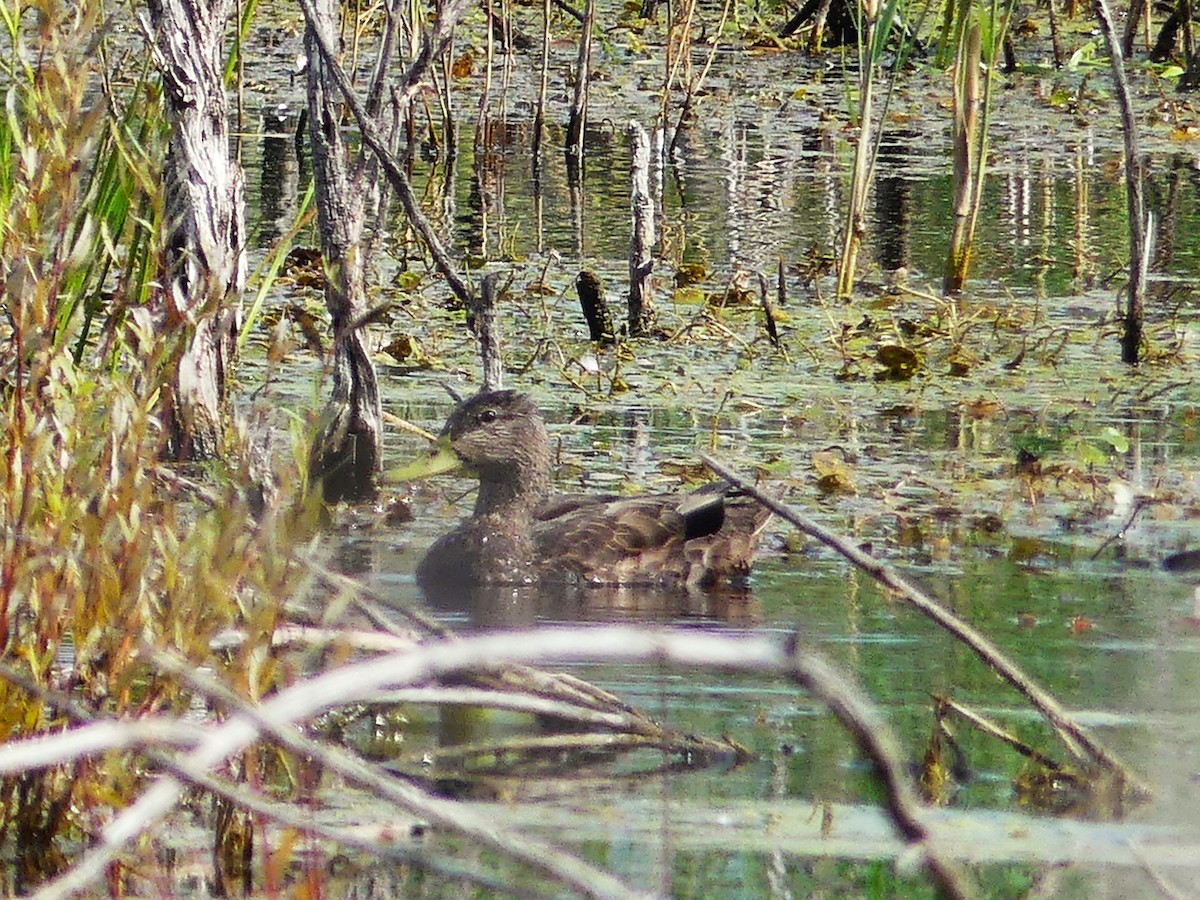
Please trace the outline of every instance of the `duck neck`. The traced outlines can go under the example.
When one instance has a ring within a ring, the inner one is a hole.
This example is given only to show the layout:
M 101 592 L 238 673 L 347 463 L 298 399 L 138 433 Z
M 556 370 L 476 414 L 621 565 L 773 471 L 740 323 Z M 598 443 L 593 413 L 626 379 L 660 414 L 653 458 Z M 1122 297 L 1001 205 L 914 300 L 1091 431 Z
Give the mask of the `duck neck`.
M 500 515 L 513 520 L 525 521 L 531 517 L 534 509 L 545 500 L 549 492 L 549 477 L 541 472 L 516 472 L 512 477 L 482 480 L 474 509 L 474 516 Z

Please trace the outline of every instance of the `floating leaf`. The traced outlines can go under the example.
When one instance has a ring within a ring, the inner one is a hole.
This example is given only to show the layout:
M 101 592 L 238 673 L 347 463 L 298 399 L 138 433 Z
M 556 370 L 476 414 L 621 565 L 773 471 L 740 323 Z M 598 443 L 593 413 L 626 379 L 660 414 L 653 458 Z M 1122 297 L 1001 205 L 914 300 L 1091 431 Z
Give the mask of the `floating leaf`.
M 302 287 L 323 288 L 325 280 L 322 255 L 320 249 L 303 247 L 294 247 L 287 254 L 280 269 L 280 277 L 290 277 L 294 283 Z
M 708 275 L 707 267 L 702 263 L 681 263 L 677 269 L 675 275 L 675 282 L 676 286 L 681 288 L 704 281 Z
M 1048 101 L 1050 106 L 1056 108 L 1067 108 L 1075 102 L 1075 93 L 1062 88 L 1053 90 L 1049 96 Z
M 419 273 L 410 270 L 398 273 L 395 279 L 395 285 L 400 289 L 409 292 L 415 291 L 421 284 L 422 278 Z
M 882 345 L 877 352 L 877 361 L 883 365 L 884 369 L 876 375 L 877 380 L 907 380 L 913 377 L 921 368 L 921 361 L 919 356 L 915 351 L 900 345 Z
M 1018 801 L 1022 804 L 1039 810 L 1064 813 L 1092 807 L 1088 800 L 1099 793 L 1102 786 L 1093 784 L 1087 775 L 1064 767 L 1033 765 L 1015 780 L 1014 787 Z
M 414 521 L 415 517 L 411 504 L 407 498 L 395 497 L 387 504 L 383 518 L 384 523 L 389 527 L 397 527 Z
M 736 285 L 730 285 L 726 290 L 710 292 L 706 297 L 707 302 L 710 306 L 719 307 L 747 305 L 757 302 L 757 297 L 753 292 Z
M 1080 615 L 1073 617 L 1069 620 L 1069 625 L 1073 634 L 1080 635 L 1087 633 L 1095 629 L 1095 622 L 1085 616 Z
M 813 454 L 812 459 L 813 466 L 818 476 L 817 487 L 823 494 L 855 494 L 857 490 L 844 459 L 837 453 L 829 451 L 818 451 Z
M 703 304 L 706 300 L 704 293 L 700 289 L 693 287 L 686 287 L 675 291 L 672 300 L 675 304 L 689 306 L 698 306 Z
M 1092 444 L 1081 441 L 1076 446 L 1076 450 L 1079 460 L 1085 466 L 1096 466 L 1103 465 L 1107 460 L 1108 456 L 1104 451 Z
M 781 478 L 790 475 L 792 467 L 789 459 L 781 455 L 772 455 L 758 461 L 753 466 L 756 473 L 760 476 L 766 478 Z
M 963 404 L 962 411 L 968 417 L 974 419 L 988 419 L 997 415 L 1002 408 L 1001 404 L 994 400 L 986 398 L 977 398 L 976 400 L 970 401 Z
M 1127 437 L 1113 426 L 1106 426 L 1101 433 L 1101 437 L 1115 452 L 1123 454 L 1129 451 L 1129 442 Z
M 986 534 L 999 534 L 1005 531 L 1004 521 L 998 516 L 994 514 L 985 514 L 975 519 L 972 523 L 973 530 Z
M 388 344 L 383 347 L 383 351 L 393 357 L 396 361 L 414 369 L 426 369 L 431 367 L 433 363 L 420 341 L 408 333 L 397 333 Z
M 1022 452 L 1036 459 L 1040 459 L 1052 452 L 1062 448 L 1062 441 L 1056 438 L 1039 431 L 1033 431 L 1015 435 L 1013 439 L 1014 446 L 1020 456 Z
M 1025 18 L 1016 25 L 1014 30 L 1018 36 L 1025 37 L 1032 37 L 1037 36 L 1040 32 L 1040 28 L 1038 22 L 1031 18 Z
M 970 372 L 973 364 L 968 360 L 960 356 L 953 356 L 949 362 L 949 374 L 954 377 L 966 377 Z
M 695 484 L 706 483 L 712 481 L 712 475 L 706 466 L 701 463 L 685 463 L 665 462 L 660 467 L 663 474 L 676 478 L 686 484 Z
M 471 75 L 474 67 L 475 57 L 471 51 L 466 51 L 454 60 L 452 67 L 452 74 L 455 79 L 465 79 Z
M 1025 447 L 1021 447 L 1017 449 L 1015 466 L 1018 473 L 1034 476 L 1041 474 L 1041 457 Z

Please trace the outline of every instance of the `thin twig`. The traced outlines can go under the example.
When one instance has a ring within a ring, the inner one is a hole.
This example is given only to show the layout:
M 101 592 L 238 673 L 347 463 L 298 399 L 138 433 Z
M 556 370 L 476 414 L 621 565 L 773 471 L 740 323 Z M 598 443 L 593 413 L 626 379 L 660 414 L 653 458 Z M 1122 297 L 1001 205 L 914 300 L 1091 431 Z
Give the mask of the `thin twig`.
M 422 438 L 430 443 L 434 443 L 437 439 L 436 435 L 400 417 L 386 411 L 383 411 L 383 417 L 384 421 L 396 428 Z
M 397 821 L 391 820 L 372 825 L 360 823 L 351 828 L 333 826 L 315 819 L 311 810 L 293 804 L 271 801 L 252 790 L 245 784 L 217 777 L 210 772 L 174 757 L 159 752 L 151 758 L 182 781 L 224 798 L 236 806 L 289 828 L 382 858 L 419 866 L 423 869 L 457 880 L 470 882 L 492 891 L 515 893 L 515 886 L 492 873 L 431 849 L 398 842 Z M 548 892 L 535 891 L 536 896 L 544 897 L 555 896 Z M 521 895 L 526 896 L 527 888 L 521 887 Z
M 880 709 L 867 699 L 860 690 L 840 674 L 824 658 L 809 652 L 802 652 L 794 641 L 789 649 L 792 676 L 811 693 L 827 705 L 842 725 L 853 736 L 861 751 L 873 761 L 887 791 L 887 808 L 892 821 L 909 845 L 923 851 L 928 867 L 945 896 L 955 898 L 975 896 L 974 888 L 959 868 L 949 857 L 944 846 L 932 839 L 924 808 L 919 800 L 907 770 L 907 759 Z
M 569 15 L 581 24 L 585 21 L 585 17 L 584 13 L 567 4 L 564 0 L 553 0 L 555 6 L 556 6 L 565 13 Z
M 1131 365 L 1138 365 L 1143 332 L 1142 309 L 1145 294 L 1151 228 L 1145 211 L 1143 177 L 1144 165 L 1138 144 L 1137 121 L 1127 82 L 1123 57 L 1106 0 L 1093 0 L 1093 10 L 1110 54 L 1110 67 L 1121 120 L 1124 142 L 1124 166 L 1130 250 L 1128 296 L 1124 317 L 1124 332 L 1122 336 L 1122 361 Z
M 200 723 L 189 723 L 167 717 L 156 717 L 134 721 L 103 720 L 58 732 L 40 734 L 24 740 L 10 740 L 0 746 L 0 776 L 9 776 L 72 763 L 80 759 L 97 756 L 110 752 L 136 749 L 145 751 L 157 747 L 168 747 L 178 750 L 191 750 L 201 742 L 204 732 Z M 10 680 L 6 671 L 3 677 Z
M 943 696 L 934 695 L 935 702 L 941 707 L 953 713 L 981 732 L 1008 745 L 1018 753 L 1053 771 L 1058 771 L 1062 768 L 1057 762 L 1010 733 L 993 721 L 962 703 Z
M 1091 555 L 1089 559 L 1093 561 L 1097 560 L 1100 556 L 1113 542 L 1123 539 L 1142 511 L 1150 506 L 1155 502 L 1153 498 L 1145 497 L 1139 497 L 1135 502 L 1132 510 L 1124 523 L 1116 531 L 1109 535 Z
M 364 697 L 363 703 L 393 706 L 401 704 L 484 707 L 507 712 L 549 717 L 584 725 L 622 731 L 628 723 L 628 718 L 620 713 L 605 712 L 558 700 L 534 695 L 482 688 L 457 686 L 449 687 L 430 686 L 384 691 Z

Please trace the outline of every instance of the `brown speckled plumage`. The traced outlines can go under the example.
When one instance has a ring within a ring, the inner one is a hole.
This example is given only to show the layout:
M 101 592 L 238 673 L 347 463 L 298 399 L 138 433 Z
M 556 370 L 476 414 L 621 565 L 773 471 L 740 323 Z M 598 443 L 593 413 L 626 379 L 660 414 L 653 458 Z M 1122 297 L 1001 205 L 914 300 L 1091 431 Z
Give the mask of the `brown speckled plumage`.
M 479 394 L 458 405 L 442 430 L 441 443 L 449 445 L 465 470 L 479 478 L 480 488 L 473 515 L 434 543 L 417 568 L 417 580 L 426 590 L 457 586 L 545 582 L 591 584 L 643 584 L 709 587 L 724 578 L 746 576 L 769 514 L 746 498 L 730 496 L 723 485 L 711 484 L 687 494 L 663 494 L 632 497 L 550 494 L 550 446 L 541 414 L 529 398 L 512 390 Z

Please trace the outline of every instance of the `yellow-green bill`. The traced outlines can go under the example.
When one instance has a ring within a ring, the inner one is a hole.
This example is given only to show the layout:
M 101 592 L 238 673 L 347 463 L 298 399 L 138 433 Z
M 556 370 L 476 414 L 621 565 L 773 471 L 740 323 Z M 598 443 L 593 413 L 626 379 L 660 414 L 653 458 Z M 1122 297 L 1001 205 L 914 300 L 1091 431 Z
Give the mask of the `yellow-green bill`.
M 389 470 L 384 473 L 383 479 L 389 482 L 418 480 L 459 470 L 463 467 L 463 463 L 452 450 L 448 442 L 439 441 L 429 451 L 407 465 Z

